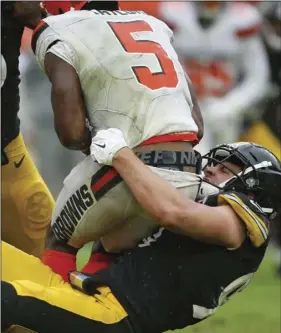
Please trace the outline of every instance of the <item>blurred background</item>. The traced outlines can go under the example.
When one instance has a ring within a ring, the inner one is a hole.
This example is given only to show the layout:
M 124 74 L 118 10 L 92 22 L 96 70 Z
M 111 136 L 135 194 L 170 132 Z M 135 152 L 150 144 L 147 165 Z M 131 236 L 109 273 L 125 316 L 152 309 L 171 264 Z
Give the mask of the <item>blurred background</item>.
M 174 33 L 174 45 L 183 66 L 193 83 L 205 121 L 205 133 L 202 142 L 195 148 L 204 154 L 216 144 L 235 141 L 250 141 L 264 145 L 275 153 L 280 160 L 281 158 L 281 1 L 207 1 L 187 2 L 151 1 L 119 2 L 122 10 L 142 10 L 166 22 Z M 30 48 L 31 31 L 26 29 L 22 42 L 22 51 L 20 59 L 21 80 L 21 106 L 20 115 L 25 142 L 50 190 L 56 199 L 64 179 L 76 163 L 83 158 L 82 154 L 69 151 L 61 146 L 54 130 L 52 109 L 50 99 L 50 85 L 47 78 L 39 67 Z M 266 259 L 251 286 L 219 311 L 217 315 L 198 326 L 183 331 L 187 333 L 280 333 L 280 220 L 276 220 L 274 227 L 274 237 Z

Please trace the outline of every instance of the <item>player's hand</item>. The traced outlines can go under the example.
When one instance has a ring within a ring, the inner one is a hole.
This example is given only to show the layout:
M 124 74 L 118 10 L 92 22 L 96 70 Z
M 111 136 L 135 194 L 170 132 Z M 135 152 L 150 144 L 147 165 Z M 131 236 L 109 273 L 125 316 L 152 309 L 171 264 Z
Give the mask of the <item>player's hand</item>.
M 92 158 L 99 163 L 112 166 L 112 160 L 116 153 L 121 149 L 128 146 L 124 138 L 123 133 L 118 129 L 114 128 L 110 128 L 106 130 L 101 130 L 97 132 L 96 136 L 93 137 L 90 149 Z

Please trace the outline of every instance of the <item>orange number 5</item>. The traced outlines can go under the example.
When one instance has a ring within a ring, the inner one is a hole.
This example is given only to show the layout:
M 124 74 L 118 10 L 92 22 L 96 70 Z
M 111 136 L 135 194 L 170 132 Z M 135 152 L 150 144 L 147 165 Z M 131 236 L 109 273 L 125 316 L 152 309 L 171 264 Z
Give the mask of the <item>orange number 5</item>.
M 178 77 L 172 60 L 168 56 L 166 52 L 160 44 L 154 41 L 142 40 L 135 40 L 130 33 L 149 31 L 154 31 L 146 21 L 134 21 L 132 22 L 108 22 L 109 25 L 119 41 L 126 52 L 131 53 L 154 54 L 156 57 L 161 67 L 161 71 L 157 72 L 152 72 L 148 66 L 133 66 L 131 67 L 139 83 L 153 90 L 164 88 L 175 88 L 178 83 Z

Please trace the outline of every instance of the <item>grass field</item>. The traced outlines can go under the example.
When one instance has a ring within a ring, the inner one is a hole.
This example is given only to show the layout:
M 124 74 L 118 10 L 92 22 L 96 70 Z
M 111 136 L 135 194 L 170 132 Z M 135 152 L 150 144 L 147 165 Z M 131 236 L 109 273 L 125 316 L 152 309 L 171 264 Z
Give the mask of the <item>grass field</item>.
M 280 316 L 280 300 L 281 296 L 280 289 L 280 280 L 276 277 L 274 265 L 272 258 L 274 256 L 271 249 L 268 253 L 259 270 L 254 277 L 248 288 L 241 293 L 235 296 L 225 305 L 217 310 L 216 314 L 198 325 L 174 332 L 179 333 L 281 333 Z M 78 263 L 80 267 L 87 260 L 89 252 L 89 246 L 83 249 L 80 254 Z

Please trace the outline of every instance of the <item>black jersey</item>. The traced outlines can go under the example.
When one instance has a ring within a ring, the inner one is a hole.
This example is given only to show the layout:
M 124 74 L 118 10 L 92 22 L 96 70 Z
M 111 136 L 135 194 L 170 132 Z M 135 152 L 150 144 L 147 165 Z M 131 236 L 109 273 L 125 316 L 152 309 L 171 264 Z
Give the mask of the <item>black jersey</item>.
M 258 268 L 263 258 L 268 240 L 268 221 L 258 205 L 248 199 L 245 195 L 234 193 L 230 193 L 218 196 L 217 204 L 230 204 L 244 222 L 249 234 L 240 248 L 235 250 L 229 250 L 220 246 L 209 245 L 183 236 L 172 233 L 162 228 L 152 236 L 145 240 L 135 249 L 121 257 L 111 266 L 94 275 L 95 282 L 109 285 L 116 296 L 128 313 L 131 324 L 136 332 L 155 333 L 182 328 L 197 323 L 210 315 L 234 293 L 244 288 L 249 282 L 252 275 Z
M 24 26 L 13 17 L 13 2 L 3 1 L 1 3 L 1 52 L 7 67 L 7 76 L 1 90 L 1 113 L 2 149 L 19 134 L 19 120 L 18 115 L 20 99 L 19 94 L 20 73 L 18 68 L 21 42 Z

